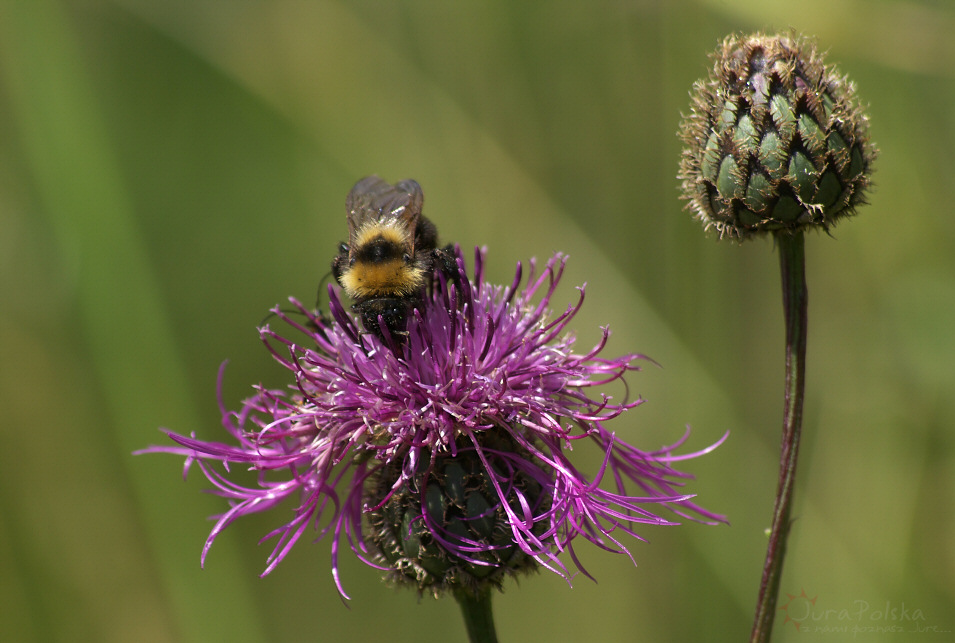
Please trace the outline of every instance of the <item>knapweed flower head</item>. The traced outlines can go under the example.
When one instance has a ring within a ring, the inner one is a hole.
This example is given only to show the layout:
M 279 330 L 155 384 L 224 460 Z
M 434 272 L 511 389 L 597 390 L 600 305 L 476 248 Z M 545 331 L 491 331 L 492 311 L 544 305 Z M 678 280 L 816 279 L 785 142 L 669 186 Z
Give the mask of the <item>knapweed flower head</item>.
M 501 584 L 506 576 L 542 566 L 571 579 L 564 554 L 586 575 L 573 549 L 578 536 L 604 549 L 629 555 L 623 536 L 637 537 L 638 526 L 678 524 L 658 514 L 665 509 L 681 517 L 713 523 L 724 519 L 699 507 L 679 488 L 689 476 L 673 468 L 675 462 L 707 452 L 679 455 L 673 452 L 682 442 L 654 451 L 643 451 L 618 438 L 605 425 L 642 401 L 619 400 L 590 392 L 637 370 L 641 355 L 601 358 L 609 330 L 592 350 L 580 354 L 566 328 L 584 301 L 582 288 L 577 302 L 555 316 L 549 309 L 566 260 L 555 255 L 539 273 L 533 261 L 524 286 L 520 264 L 510 287 L 491 285 L 484 278 L 484 251 L 476 251 L 474 274 L 469 278 L 458 250 L 458 279 L 438 281 L 416 309 L 400 344 L 363 332 L 330 287 L 330 317 L 313 314 L 293 299 L 296 313 L 273 312 L 287 327 L 283 333 L 266 324 L 259 333 L 273 355 L 295 378 L 289 390 L 259 389 L 236 413 L 223 410 L 223 421 L 233 443 L 209 442 L 170 432 L 178 446 L 152 447 L 149 452 L 173 452 L 198 465 L 231 507 L 218 518 L 202 553 L 203 561 L 213 540 L 238 517 L 262 511 L 276 511 L 288 499 L 290 519 L 267 536 L 278 538 L 263 575 L 271 572 L 310 527 L 332 540 L 332 573 L 342 595 L 338 556 L 344 543 L 365 563 L 386 571 L 392 579 L 436 594 L 449 589 L 479 592 Z M 591 443 L 603 457 L 598 468 L 588 476 L 568 458 L 572 444 Z M 258 474 L 255 486 L 239 484 L 229 476 L 232 465 L 246 465 Z
M 715 227 L 721 235 L 743 239 L 769 232 L 793 232 L 814 226 L 825 230 L 864 202 L 876 150 L 868 135 L 868 121 L 850 81 L 824 62 L 811 41 L 791 34 L 768 35 L 758 34 L 728 36 L 713 55 L 714 65 L 709 77 L 696 83 L 691 92 L 692 108 L 679 129 L 685 145 L 680 168 L 683 194 L 688 206 L 707 228 Z

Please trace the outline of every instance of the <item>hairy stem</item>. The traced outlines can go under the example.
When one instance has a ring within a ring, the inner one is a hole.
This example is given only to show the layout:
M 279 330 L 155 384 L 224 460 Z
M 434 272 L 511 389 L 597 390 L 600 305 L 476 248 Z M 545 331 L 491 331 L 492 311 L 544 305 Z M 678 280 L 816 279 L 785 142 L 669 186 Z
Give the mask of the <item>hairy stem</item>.
M 751 643 L 765 643 L 770 640 L 783 568 L 789 529 L 801 429 L 805 379 L 805 357 L 806 353 L 808 294 L 805 278 L 804 236 L 802 230 L 795 233 L 776 233 L 776 239 L 779 249 L 785 323 L 785 378 L 784 411 L 779 477 L 771 531 L 761 581 L 754 623 L 750 639 Z

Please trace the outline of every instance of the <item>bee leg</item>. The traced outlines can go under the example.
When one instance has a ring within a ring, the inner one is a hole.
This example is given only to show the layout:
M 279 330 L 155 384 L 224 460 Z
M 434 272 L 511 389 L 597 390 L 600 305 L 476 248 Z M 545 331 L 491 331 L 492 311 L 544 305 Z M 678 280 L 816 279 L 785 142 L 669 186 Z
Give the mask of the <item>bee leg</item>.
M 449 280 L 453 283 L 459 284 L 459 273 L 453 245 L 449 244 L 447 246 L 433 250 L 431 260 L 433 268 L 439 271 Z
M 435 280 L 440 279 L 438 273 L 443 276 L 447 282 L 454 285 L 456 293 L 456 300 L 455 304 L 458 308 L 463 304 L 463 300 L 461 276 L 457 262 L 456 256 L 453 245 L 450 244 L 442 248 L 438 248 L 432 251 L 430 259 L 431 266 Z
M 331 268 L 332 274 L 337 282 L 341 285 L 341 276 L 349 263 L 349 254 L 350 250 L 348 244 L 343 242 L 339 244 L 339 252 L 333 259 L 331 263 Z

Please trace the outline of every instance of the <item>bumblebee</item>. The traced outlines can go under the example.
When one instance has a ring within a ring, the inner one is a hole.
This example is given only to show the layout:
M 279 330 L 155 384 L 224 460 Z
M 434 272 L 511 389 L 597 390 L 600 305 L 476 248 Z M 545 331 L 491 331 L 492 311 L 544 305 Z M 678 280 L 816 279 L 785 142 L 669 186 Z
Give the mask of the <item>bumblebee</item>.
M 423 192 L 417 181 L 408 178 L 393 185 L 376 176 L 369 176 L 358 181 L 347 195 L 346 205 L 349 242 L 341 244 L 331 266 L 333 276 L 353 301 L 365 331 L 384 340 L 379 317 L 395 341 L 406 335 L 407 320 L 413 310 L 422 303 L 426 287 L 433 282 L 435 270 L 440 270 L 451 280 L 457 272 L 452 246 L 437 248 L 437 231 L 434 224 L 422 214 Z

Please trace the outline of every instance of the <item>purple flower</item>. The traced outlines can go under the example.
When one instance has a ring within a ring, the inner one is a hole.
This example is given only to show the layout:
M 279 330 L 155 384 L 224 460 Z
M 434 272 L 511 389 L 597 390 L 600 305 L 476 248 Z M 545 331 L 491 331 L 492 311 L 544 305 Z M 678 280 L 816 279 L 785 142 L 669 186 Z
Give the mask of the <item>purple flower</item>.
M 261 388 L 234 413 L 223 409 L 223 423 L 235 443 L 208 442 L 169 432 L 178 445 L 145 449 L 186 456 L 186 470 L 195 462 L 231 507 L 218 518 L 203 548 L 202 562 L 215 538 L 238 517 L 275 508 L 290 498 L 291 519 L 264 538 L 278 537 L 263 575 L 272 571 L 310 526 L 332 539 L 332 573 L 339 591 L 346 596 L 339 577 L 338 556 L 343 540 L 363 561 L 417 587 L 435 592 L 459 585 L 474 590 L 484 583 L 499 585 L 508 573 L 543 566 L 569 579 L 573 576 L 561 558 L 564 553 L 587 575 L 574 553 L 573 540 L 579 536 L 605 549 L 630 555 L 620 536 L 640 537 L 635 530 L 641 524 L 678 525 L 657 514 L 661 510 L 710 523 L 726 520 L 695 505 L 679 488 L 690 476 L 673 469 L 673 462 L 707 453 L 718 445 L 685 456 L 672 453 L 688 437 L 655 451 L 642 451 L 618 438 L 604 426 L 643 400 L 619 401 L 588 391 L 623 378 L 643 356 L 599 357 L 610 332 L 590 352 L 576 354 L 574 337 L 564 331 L 585 300 L 581 287 L 578 302 L 554 317 L 548 308 L 567 259 L 557 254 L 538 275 L 533 260 L 524 288 L 520 264 L 510 287 L 493 286 L 484 280 L 484 251 L 476 251 L 474 277 L 468 278 L 458 250 L 460 277 L 457 284 L 439 280 L 414 312 L 402 344 L 389 346 L 361 330 L 330 287 L 331 320 L 313 314 L 292 298 L 295 316 L 275 308 L 274 315 L 301 336 L 298 343 L 266 325 L 259 332 L 274 357 L 295 376 L 289 391 Z M 603 455 L 602 465 L 588 476 L 567 458 L 573 442 L 592 442 Z M 258 474 L 256 486 L 245 486 L 230 479 L 230 466 L 244 463 Z

